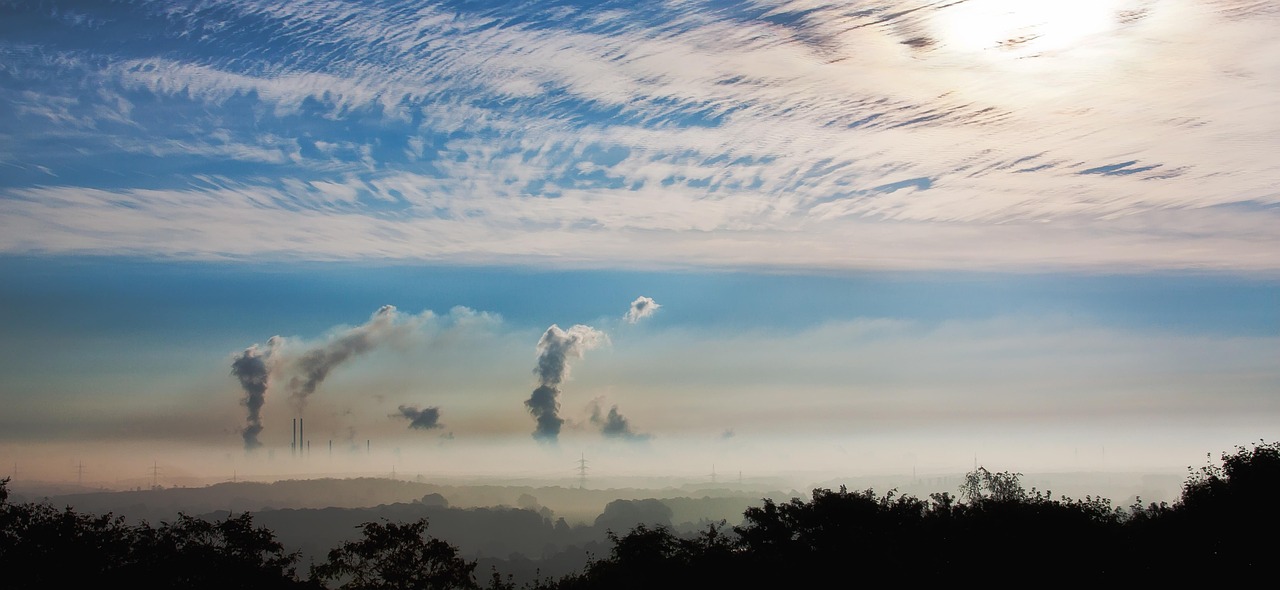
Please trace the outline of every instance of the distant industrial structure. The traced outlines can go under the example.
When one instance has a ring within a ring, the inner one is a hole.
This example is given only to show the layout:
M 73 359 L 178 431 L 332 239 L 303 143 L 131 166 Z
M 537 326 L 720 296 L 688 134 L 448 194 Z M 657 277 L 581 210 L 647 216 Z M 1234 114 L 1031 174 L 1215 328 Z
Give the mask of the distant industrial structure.
M 292 421 L 292 437 L 290 445 L 291 456 L 296 457 L 309 457 L 311 449 L 311 441 L 305 437 L 305 426 L 302 418 L 294 418 Z M 328 439 L 328 455 L 332 459 L 334 447 L 332 439 Z M 371 439 L 366 439 L 366 454 L 371 454 Z M 358 448 L 353 442 L 350 447 L 350 452 L 355 452 Z
M 291 455 L 298 456 L 302 454 L 309 454 L 309 444 L 302 444 L 305 440 L 303 430 L 303 422 L 301 418 L 295 418 L 293 421 L 293 439 L 291 445 Z

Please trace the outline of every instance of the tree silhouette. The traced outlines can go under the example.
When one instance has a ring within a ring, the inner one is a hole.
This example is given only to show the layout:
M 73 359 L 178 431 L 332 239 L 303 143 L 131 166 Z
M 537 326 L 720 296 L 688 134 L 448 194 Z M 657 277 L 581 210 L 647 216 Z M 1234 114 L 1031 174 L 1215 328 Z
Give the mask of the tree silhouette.
M 1025 499 L 1026 492 L 1020 482 L 1021 473 L 1002 472 L 992 473 L 984 467 L 980 466 L 966 474 L 964 480 L 959 489 L 960 498 L 970 503 L 974 503 L 989 499 L 999 502 Z
M 253 526 L 251 514 L 245 513 L 213 522 L 180 513 L 174 522 L 165 522 L 155 529 L 143 522 L 132 533 L 134 558 L 128 567 L 120 571 L 126 577 L 148 579 L 166 588 L 268 588 L 306 585 L 297 580 L 295 564 L 299 558 L 299 552 L 286 553 L 271 530 Z
M 426 517 L 410 523 L 370 522 L 362 524 L 363 538 L 347 542 L 329 552 L 327 562 L 311 567 L 312 579 L 341 583 L 338 588 L 345 590 L 412 590 L 419 589 L 442 590 L 479 588 L 473 576 L 476 565 L 459 557 L 457 548 L 447 542 L 425 536 L 428 525 Z
M 155 527 L 145 523 L 129 527 L 121 516 L 81 514 L 70 507 L 60 510 L 46 503 L 9 503 L 6 479 L 0 481 L 0 569 L 6 589 L 124 585 L 179 589 L 290 588 L 315 587 L 296 578 L 294 567 L 298 554 L 285 552 L 270 530 L 254 526 L 248 513 L 213 523 L 185 515 Z
M 1146 546 L 1182 563 L 1201 565 L 1203 571 L 1214 571 L 1220 579 L 1245 580 L 1254 575 L 1270 575 L 1280 551 L 1276 531 L 1280 529 L 1280 507 L 1276 501 L 1280 494 L 1280 443 L 1260 441 L 1249 447 L 1237 446 L 1232 453 L 1222 452 L 1218 465 L 1210 464 L 1190 471 L 1179 501 L 1162 517 L 1144 523 Z

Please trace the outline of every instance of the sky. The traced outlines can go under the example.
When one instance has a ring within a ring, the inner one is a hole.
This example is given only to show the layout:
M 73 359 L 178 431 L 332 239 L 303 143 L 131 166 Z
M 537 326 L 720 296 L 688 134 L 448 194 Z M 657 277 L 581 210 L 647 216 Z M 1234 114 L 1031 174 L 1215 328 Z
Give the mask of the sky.
M 583 460 L 595 475 L 844 475 L 964 472 L 975 465 L 1020 472 L 1144 470 L 1181 472 L 1237 445 L 1280 438 L 1280 16 L 1272 3 L 1247 0 L 715 2 L 88 1 L 0 0 L 0 467 L 10 477 L 113 485 L 195 478 L 306 477 L 354 473 L 577 478 Z

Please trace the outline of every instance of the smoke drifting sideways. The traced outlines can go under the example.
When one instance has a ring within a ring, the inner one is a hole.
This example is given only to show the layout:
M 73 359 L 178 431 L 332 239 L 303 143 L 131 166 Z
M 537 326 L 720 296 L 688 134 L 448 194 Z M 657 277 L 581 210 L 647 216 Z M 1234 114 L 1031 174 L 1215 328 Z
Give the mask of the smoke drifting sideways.
M 601 398 L 596 398 L 590 404 L 591 412 L 590 420 L 592 424 L 600 427 L 601 434 L 608 438 L 621 439 L 631 441 L 646 441 L 652 438 L 652 434 L 638 433 L 632 430 L 629 420 L 620 413 L 616 404 L 611 407 L 607 414 L 602 411 Z
M 334 368 L 375 348 L 383 342 L 405 335 L 415 328 L 414 322 L 403 322 L 394 306 L 384 305 L 375 312 L 366 323 L 342 331 L 328 342 L 308 349 L 298 355 L 286 354 L 284 338 L 277 335 L 268 340 L 268 347 L 264 355 L 255 343 L 233 359 L 232 374 L 236 376 L 244 392 L 243 404 L 248 410 L 247 424 L 242 433 L 246 450 L 252 450 L 262 446 L 258 438 L 263 428 L 261 414 L 267 395 L 278 375 L 288 373 L 294 375 L 287 381 L 291 399 L 300 413 L 304 407 L 307 397 L 313 394 Z
M 640 296 L 632 302 L 628 311 L 624 316 L 625 321 L 631 324 L 635 324 L 641 320 L 654 314 L 661 305 L 656 303 L 654 299 L 644 296 Z
M 299 412 L 305 407 L 306 398 L 314 392 L 334 368 L 352 358 L 366 353 L 385 340 L 408 329 L 405 325 L 396 323 L 397 311 L 394 306 L 384 305 L 375 312 L 365 324 L 349 329 L 327 344 L 307 351 L 300 356 L 295 363 L 297 369 L 302 375 L 291 378 L 289 385 L 291 396 L 297 405 Z
M 428 407 L 421 410 L 416 406 L 399 405 L 398 410 L 399 414 L 393 414 L 392 417 L 401 417 L 410 420 L 409 428 L 414 429 L 429 430 L 439 428 L 443 428 L 443 424 L 439 423 L 440 412 L 438 407 Z
M 525 403 L 528 410 L 536 420 L 536 427 L 532 437 L 542 442 L 554 443 L 558 441 L 558 437 L 564 421 L 559 415 L 559 385 L 569 377 L 569 358 L 582 358 L 585 352 L 608 342 L 607 335 L 589 326 L 578 324 L 565 331 L 553 323 L 544 333 L 537 344 L 538 358 L 534 373 L 538 376 L 539 384 Z

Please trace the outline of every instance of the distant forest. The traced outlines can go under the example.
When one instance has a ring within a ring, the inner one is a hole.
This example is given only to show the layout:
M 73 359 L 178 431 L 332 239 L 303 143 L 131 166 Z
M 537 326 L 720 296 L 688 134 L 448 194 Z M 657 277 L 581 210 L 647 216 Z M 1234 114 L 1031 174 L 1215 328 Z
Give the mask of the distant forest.
M 1105 497 L 1070 498 L 1023 486 L 1018 473 L 974 469 L 956 490 L 935 492 L 923 498 L 886 491 L 818 488 L 807 498 L 745 507 L 741 523 L 713 522 L 693 534 L 643 522 L 608 530 L 608 548 L 574 573 L 519 582 L 496 567 L 480 572 L 476 561 L 464 559 L 455 545 L 431 535 L 430 519 L 368 521 L 359 526 L 360 536 L 330 549 L 324 559 L 302 569 L 298 552 L 288 552 L 272 530 L 255 524 L 251 512 L 211 520 L 183 514 L 156 524 L 127 522 L 123 516 L 87 514 L 41 502 L 10 502 L 9 479 L 0 480 L 0 587 L 12 589 L 103 587 L 220 589 L 236 588 L 553 590 L 700 587 L 785 588 L 893 583 L 999 587 L 1035 584 L 1169 584 L 1178 587 L 1230 583 L 1273 584 L 1280 559 L 1280 443 L 1263 441 L 1222 453 L 1219 462 L 1190 470 L 1177 502 L 1115 506 Z

